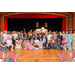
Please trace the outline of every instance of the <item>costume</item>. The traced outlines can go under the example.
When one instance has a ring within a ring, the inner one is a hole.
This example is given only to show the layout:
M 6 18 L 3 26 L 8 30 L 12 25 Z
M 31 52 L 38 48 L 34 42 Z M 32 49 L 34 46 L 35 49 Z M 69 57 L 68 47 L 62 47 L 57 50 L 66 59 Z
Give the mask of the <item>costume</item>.
M 72 34 L 68 34 L 67 37 L 68 46 L 68 50 L 72 50 L 71 46 L 73 35 Z

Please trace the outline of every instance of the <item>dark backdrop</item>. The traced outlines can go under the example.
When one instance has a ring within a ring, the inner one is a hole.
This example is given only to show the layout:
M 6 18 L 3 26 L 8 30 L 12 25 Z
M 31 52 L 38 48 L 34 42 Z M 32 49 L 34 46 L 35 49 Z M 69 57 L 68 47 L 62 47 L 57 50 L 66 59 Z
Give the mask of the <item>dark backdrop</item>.
M 45 19 L 41 18 L 40 20 L 40 18 L 38 19 L 34 18 L 36 19 L 24 19 L 12 18 L 8 18 L 7 21 L 8 31 L 19 31 L 23 30 L 24 27 L 26 30 L 27 31 L 31 30 L 29 29 L 35 30 L 36 28 L 36 22 L 39 22 L 39 28 L 40 28 L 45 25 L 44 24 L 46 21 L 48 24 L 48 29 L 54 31 L 61 31 L 62 29 L 62 18 L 57 19 L 59 18 L 57 18 L 53 19 L 55 18 Z

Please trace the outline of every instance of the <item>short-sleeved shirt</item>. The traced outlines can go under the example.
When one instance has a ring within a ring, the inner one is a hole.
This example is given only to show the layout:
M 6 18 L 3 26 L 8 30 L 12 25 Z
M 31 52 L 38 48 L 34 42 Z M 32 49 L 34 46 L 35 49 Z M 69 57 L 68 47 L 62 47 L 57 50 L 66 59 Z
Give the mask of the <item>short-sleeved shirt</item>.
M 35 42 L 34 38 L 33 41 L 31 38 L 30 43 L 34 43 Z
M 38 43 L 39 46 L 39 40 L 35 40 L 35 43 Z
M 51 36 L 53 36 L 49 34 L 47 37 L 48 40 L 51 40 Z
M 12 45 L 12 40 L 7 40 L 7 45 L 10 46 Z

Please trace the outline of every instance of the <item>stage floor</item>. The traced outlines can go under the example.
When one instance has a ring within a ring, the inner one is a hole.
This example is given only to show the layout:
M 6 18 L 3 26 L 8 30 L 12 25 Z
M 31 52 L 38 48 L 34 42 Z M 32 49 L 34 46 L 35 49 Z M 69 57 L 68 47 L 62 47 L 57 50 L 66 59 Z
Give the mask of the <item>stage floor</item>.
M 67 62 L 70 62 L 71 61 L 70 56 L 70 51 L 68 50 L 64 50 L 52 49 L 48 50 L 44 49 L 40 49 L 34 50 L 36 49 L 32 50 L 25 50 L 23 47 L 22 49 L 18 49 L 11 51 L 5 51 L 5 58 L 8 58 L 9 52 L 17 52 L 18 53 L 17 62 L 60 62 L 59 58 L 58 53 L 64 51 Z

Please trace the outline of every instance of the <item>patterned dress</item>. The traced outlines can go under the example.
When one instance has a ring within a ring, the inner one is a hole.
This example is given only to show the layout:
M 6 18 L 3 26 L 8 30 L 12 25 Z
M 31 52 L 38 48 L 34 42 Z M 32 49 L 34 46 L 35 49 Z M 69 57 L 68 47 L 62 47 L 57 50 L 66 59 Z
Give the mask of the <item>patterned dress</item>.
M 68 50 L 72 50 L 71 46 L 73 35 L 69 34 L 67 36 L 68 48 Z
M 73 50 L 75 50 L 75 34 L 73 34 Z

